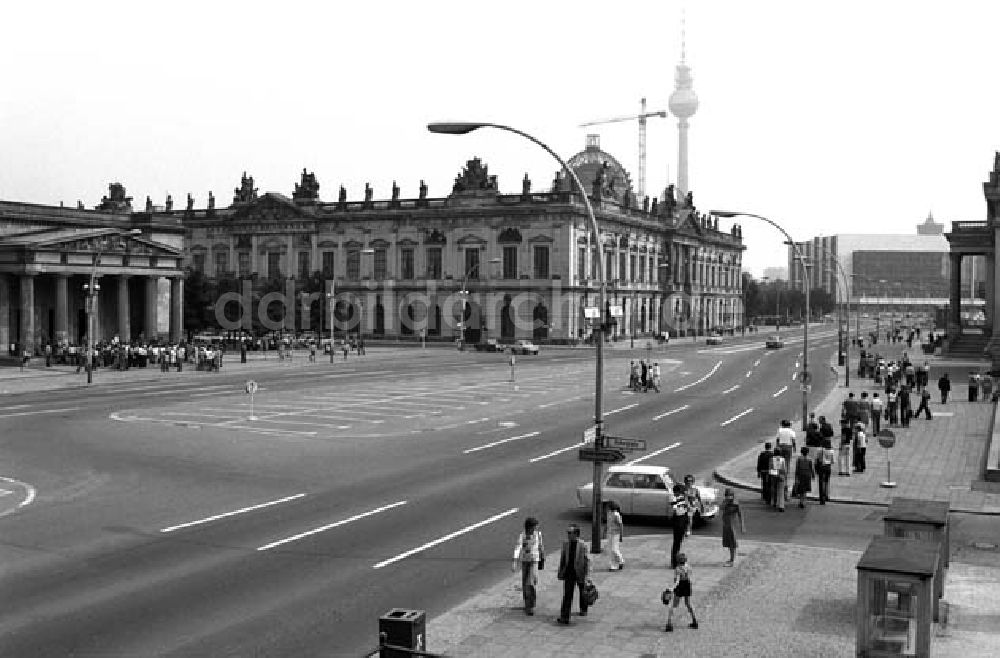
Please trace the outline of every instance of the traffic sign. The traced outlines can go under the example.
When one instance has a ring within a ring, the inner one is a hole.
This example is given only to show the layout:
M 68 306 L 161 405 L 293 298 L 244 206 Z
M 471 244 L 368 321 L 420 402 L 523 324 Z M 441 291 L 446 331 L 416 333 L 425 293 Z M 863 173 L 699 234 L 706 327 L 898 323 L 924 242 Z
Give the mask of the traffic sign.
M 596 433 L 597 429 L 596 426 L 592 426 L 585 429 L 583 433 L 583 441 L 586 443 L 594 443 L 596 439 Z
M 804 384 L 800 385 L 800 391 L 806 393 L 807 393 L 811 391 L 811 385 L 807 384 Z
M 623 317 L 623 307 L 620 305 L 611 305 L 610 308 L 610 315 L 613 317 Z
M 618 449 L 594 448 L 581 448 L 579 451 L 579 459 L 584 461 L 603 462 L 615 463 L 624 460 L 625 456 L 624 452 Z
M 604 435 L 604 447 L 611 449 L 615 449 L 627 451 L 646 450 L 646 441 L 644 440 Z
M 598 319 L 600 316 L 600 312 L 598 307 L 584 307 L 584 315 L 585 319 Z
M 252 395 L 256 393 L 259 387 L 256 381 L 252 380 L 247 380 L 245 387 L 245 393 Z
M 801 383 L 807 385 L 811 384 L 812 378 L 811 373 L 807 371 L 802 371 L 799 378 Z

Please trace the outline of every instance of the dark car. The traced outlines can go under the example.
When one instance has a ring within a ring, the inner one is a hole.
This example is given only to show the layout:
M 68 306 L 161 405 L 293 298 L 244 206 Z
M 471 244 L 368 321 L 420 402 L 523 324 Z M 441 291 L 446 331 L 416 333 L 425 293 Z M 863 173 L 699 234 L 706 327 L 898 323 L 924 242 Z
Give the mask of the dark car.
M 765 344 L 766 349 L 776 349 L 784 347 L 784 343 L 780 337 L 776 335 L 771 335 L 766 339 Z
M 476 344 L 475 347 L 476 351 L 489 352 L 498 352 L 502 350 L 496 339 L 490 339 Z

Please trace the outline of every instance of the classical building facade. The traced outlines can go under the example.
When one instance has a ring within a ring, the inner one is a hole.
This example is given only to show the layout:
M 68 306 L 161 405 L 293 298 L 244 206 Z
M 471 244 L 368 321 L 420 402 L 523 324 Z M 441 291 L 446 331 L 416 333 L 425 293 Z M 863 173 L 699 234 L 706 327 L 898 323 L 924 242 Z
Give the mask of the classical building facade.
M 94 290 L 94 342 L 116 337 L 125 340 L 141 337 L 178 339 L 182 336 L 183 298 L 183 229 L 180 216 L 134 212 L 122 186 L 114 183 L 100 205 L 92 210 L 0 201 L 0 340 L 5 356 L 13 344 L 19 350 L 39 355 L 45 344 L 86 343 L 88 295 Z
M 587 148 L 568 161 L 590 196 L 601 231 L 600 245 L 594 243 L 585 206 L 567 177 L 559 175 L 539 193 L 525 175 L 520 193 L 500 194 L 497 181 L 479 159 L 468 160 L 446 197 L 429 197 L 422 181 L 418 198 L 403 199 L 395 182 L 390 198 L 377 200 L 367 184 L 362 201 L 349 201 L 342 187 L 336 202 L 321 202 L 315 175 L 304 170 L 292 196 L 259 192 L 245 173 L 229 207 L 194 208 L 190 197 L 182 218 L 186 229 L 185 267 L 242 294 L 242 302 L 231 295 L 216 313 L 221 329 L 260 327 L 246 298 L 272 294 L 271 306 L 284 304 L 282 329 L 329 331 L 331 318 L 336 329 L 387 337 L 425 334 L 449 339 L 463 333 L 470 343 L 488 338 L 552 340 L 584 338 L 591 332 L 583 309 L 597 305 L 599 267 L 608 281 L 607 315 L 622 309 L 613 332 L 622 336 L 696 332 L 742 326 L 743 318 L 741 282 L 742 236 L 738 224 L 721 231 L 717 222 L 696 211 L 691 194 L 677 200 L 671 186 L 660 199 L 635 199 L 629 175 L 612 156 L 600 150 L 596 136 L 589 136 Z M 153 212 L 152 221 L 167 219 L 166 214 Z M 318 291 L 307 282 L 324 282 Z

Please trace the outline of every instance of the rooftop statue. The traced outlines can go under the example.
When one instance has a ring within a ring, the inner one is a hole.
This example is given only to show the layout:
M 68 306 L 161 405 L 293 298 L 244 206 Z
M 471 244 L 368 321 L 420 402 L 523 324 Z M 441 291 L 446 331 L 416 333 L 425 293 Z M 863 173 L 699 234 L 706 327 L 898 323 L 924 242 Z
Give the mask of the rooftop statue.
M 419 186 L 419 199 L 426 199 L 428 190 L 427 186 L 422 179 Z
M 527 197 L 530 193 L 531 189 L 531 182 L 527 173 L 526 172 L 522 181 L 522 195 Z
M 365 203 L 371 203 L 373 196 L 373 189 L 368 182 L 366 182 L 364 199 Z
M 234 188 L 234 193 L 233 204 L 249 203 L 257 199 L 257 188 L 254 187 L 254 180 L 252 176 L 248 177 L 244 170 L 241 180 L 241 184 L 239 188 Z
M 480 159 L 477 157 L 468 161 L 462 172 L 456 178 L 453 187 L 453 192 L 475 191 L 480 190 L 495 191 L 497 188 L 496 177 L 488 175 L 488 166 L 484 165 Z
M 347 192 L 345 187 L 342 184 L 339 189 L 338 198 L 338 203 L 342 204 L 346 203 L 347 197 Z
M 172 196 L 169 193 L 166 198 L 165 204 L 165 208 L 167 212 L 172 212 L 173 204 Z
M 208 210 L 214 211 L 215 207 L 215 198 L 213 192 L 209 190 L 208 197 Z
M 293 200 L 300 201 L 314 201 L 318 199 L 320 186 L 317 181 L 314 173 L 309 173 L 304 167 L 300 179 L 300 183 L 296 184 L 293 194 Z
M 667 186 L 665 193 L 664 208 L 666 215 L 672 215 L 674 210 L 676 207 L 676 197 L 675 188 L 673 184 Z
M 395 179 L 392 184 L 392 194 L 391 199 L 394 201 L 398 201 L 400 194 L 400 189 Z
M 132 208 L 131 203 L 132 197 L 127 197 L 125 187 L 121 184 L 116 182 L 109 185 L 109 192 L 108 196 L 103 197 L 101 202 L 97 207 L 98 210 L 114 212 L 131 212 Z
M 194 206 L 194 200 L 193 196 L 189 193 L 187 195 L 187 201 L 186 210 L 188 211 L 192 211 Z
M 151 199 L 149 195 L 147 195 L 145 203 L 145 213 L 149 213 L 153 212 L 153 205 Z

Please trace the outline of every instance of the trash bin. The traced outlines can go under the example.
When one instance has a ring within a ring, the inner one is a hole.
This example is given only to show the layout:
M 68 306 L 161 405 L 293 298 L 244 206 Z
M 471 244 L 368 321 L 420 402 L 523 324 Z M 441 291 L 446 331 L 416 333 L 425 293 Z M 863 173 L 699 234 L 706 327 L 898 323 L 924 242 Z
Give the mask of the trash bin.
M 386 633 L 386 640 L 387 644 L 407 649 L 426 650 L 426 637 L 425 632 L 426 618 L 425 611 L 396 608 L 395 607 L 379 618 L 379 633 Z M 412 654 L 402 651 L 382 649 L 380 658 L 409 658 Z

